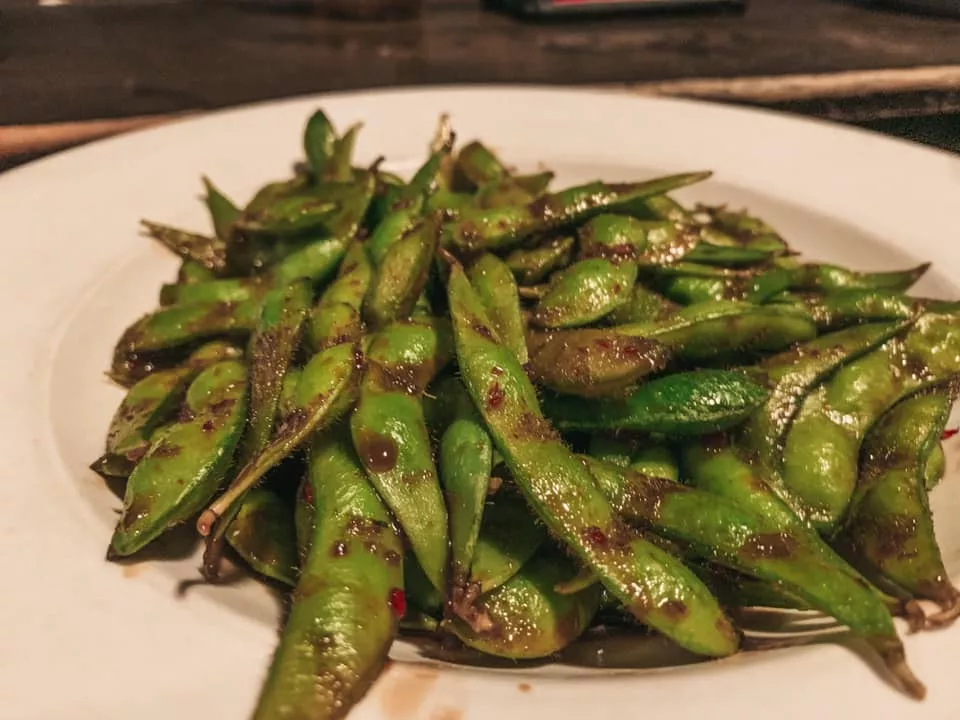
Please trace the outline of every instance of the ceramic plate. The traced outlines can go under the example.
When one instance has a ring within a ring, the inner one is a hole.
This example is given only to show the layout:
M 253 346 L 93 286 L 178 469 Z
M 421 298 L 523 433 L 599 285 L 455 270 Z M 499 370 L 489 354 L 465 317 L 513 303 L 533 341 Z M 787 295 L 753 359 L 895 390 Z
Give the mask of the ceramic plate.
M 917 291 L 956 298 L 960 266 L 957 209 L 960 196 L 960 158 L 855 130 L 761 112 L 680 101 L 632 98 L 620 94 L 524 88 L 439 88 L 305 98 L 222 112 L 90 145 L 0 176 L 3 339 L 0 422 L 4 478 L 0 508 L 0 614 L 3 624 L 0 658 L 0 716 L 22 720 L 191 718 L 237 720 L 251 711 L 277 637 L 278 601 L 258 585 L 182 588 L 182 581 L 198 578 L 194 556 L 120 566 L 103 560 L 119 504 L 87 466 L 99 453 L 108 421 L 122 393 L 104 378 L 113 343 L 127 323 L 154 306 L 160 284 L 174 277 L 178 262 L 137 232 L 141 217 L 205 231 L 199 176 L 207 173 L 232 197 L 244 199 L 261 183 L 284 176 L 300 153 L 301 127 L 312 110 L 321 103 L 340 127 L 361 119 L 360 161 L 385 153 L 393 170 L 408 172 L 420 163 L 440 112 L 448 112 L 462 141 L 480 137 L 522 169 L 544 163 L 558 172 L 557 186 L 599 178 L 616 181 L 698 169 L 714 169 L 714 179 L 680 194 L 684 199 L 745 206 L 770 221 L 810 257 L 884 270 L 931 259 L 936 264 Z M 445 720 L 612 717 L 701 718 L 839 718 L 855 711 L 869 717 L 948 718 L 960 709 L 960 627 L 906 638 L 909 660 L 930 691 L 920 704 L 891 689 L 853 644 L 823 644 L 740 656 L 719 662 L 693 663 L 662 643 L 646 643 L 633 652 L 616 645 L 589 646 L 562 663 L 536 668 L 468 668 L 431 661 L 416 646 L 399 645 L 390 667 L 350 720 Z M 934 494 L 937 527 L 951 572 L 960 571 L 960 448 L 948 442 L 949 476 Z

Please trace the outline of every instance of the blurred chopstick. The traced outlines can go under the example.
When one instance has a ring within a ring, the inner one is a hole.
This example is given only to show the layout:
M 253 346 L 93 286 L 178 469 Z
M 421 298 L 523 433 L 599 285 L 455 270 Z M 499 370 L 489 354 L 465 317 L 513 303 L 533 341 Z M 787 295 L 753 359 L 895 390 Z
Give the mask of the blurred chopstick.
M 186 113 L 129 117 L 125 118 L 32 125 L 0 126 L 0 157 L 47 152 L 73 145 L 166 122 L 184 117 Z

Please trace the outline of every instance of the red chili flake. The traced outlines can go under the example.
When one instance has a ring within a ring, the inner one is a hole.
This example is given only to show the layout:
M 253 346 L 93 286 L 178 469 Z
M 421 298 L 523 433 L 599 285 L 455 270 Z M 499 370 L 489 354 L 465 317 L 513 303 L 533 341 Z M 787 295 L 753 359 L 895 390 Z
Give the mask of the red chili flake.
M 302 497 L 304 502 L 310 505 L 313 505 L 314 499 L 312 488 L 309 482 L 303 482 Z
M 398 588 L 392 588 L 389 593 L 388 599 L 388 603 L 392 611 L 396 617 L 401 618 L 406 614 L 406 599 L 404 591 Z
M 600 349 L 605 350 L 609 350 L 612 346 L 611 341 L 606 338 L 600 338 L 595 343 Z
M 941 436 L 941 440 L 948 440 L 953 437 L 960 433 L 960 428 L 949 428 L 944 431 Z
M 499 408 L 502 404 L 505 396 L 504 392 L 499 382 L 495 382 L 488 388 L 487 399 L 487 407 L 494 410 Z

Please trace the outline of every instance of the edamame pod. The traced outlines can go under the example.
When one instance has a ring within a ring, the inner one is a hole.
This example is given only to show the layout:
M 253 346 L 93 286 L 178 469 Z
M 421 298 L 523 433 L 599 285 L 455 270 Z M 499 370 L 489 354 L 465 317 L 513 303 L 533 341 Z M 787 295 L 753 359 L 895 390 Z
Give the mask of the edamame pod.
M 592 398 L 621 397 L 628 394 L 648 375 L 665 368 L 669 354 L 656 340 L 622 335 L 611 329 L 578 329 L 545 332 L 531 331 L 527 333 L 527 342 L 530 354 L 530 361 L 527 369 L 530 376 L 537 383 L 558 392 Z
M 508 266 L 495 255 L 485 254 L 470 267 L 468 275 L 475 290 L 483 302 L 490 318 L 499 337 L 514 353 L 521 364 L 528 362 L 528 353 L 524 334 L 525 324 L 520 312 L 520 301 L 516 283 Z
M 572 257 L 575 241 L 574 237 L 567 235 L 562 235 L 549 239 L 537 246 L 530 248 L 518 248 L 510 252 L 506 257 L 504 261 L 521 285 L 533 285 L 542 281 L 555 270 L 567 265 Z
M 354 445 L 372 483 L 397 519 L 423 569 L 436 588 L 446 590 L 448 516 L 431 451 L 430 441 L 424 418 L 421 394 L 430 381 L 450 358 L 449 327 L 442 321 L 430 319 L 394 323 L 377 335 L 370 346 L 358 404 L 350 419 L 350 424 Z
M 723 370 L 703 370 L 664 376 L 644 384 L 626 398 L 597 400 L 565 396 L 545 397 L 543 401 L 544 414 L 562 431 L 577 430 L 593 431 L 612 430 L 629 430 L 658 433 L 670 436 L 700 435 L 741 425 L 767 398 L 768 390 L 744 372 Z
M 622 334 L 656 339 L 670 350 L 675 361 L 694 364 L 715 361 L 747 353 L 767 352 L 780 350 L 795 343 L 812 339 L 817 333 L 815 324 L 806 310 L 784 306 L 759 306 L 742 302 L 727 301 L 696 304 L 683 309 L 665 320 L 616 326 L 616 330 Z
M 600 605 L 601 585 L 594 584 L 574 594 L 562 594 L 555 589 L 556 585 L 573 576 L 578 570 L 564 555 L 544 551 L 533 558 L 514 576 L 503 585 L 477 600 L 478 611 L 486 620 L 488 629 L 479 632 L 458 618 L 448 626 L 465 645 L 491 655 L 519 660 L 545 657 L 559 651 L 578 637 L 589 625 Z
M 140 222 L 146 230 L 149 236 L 155 239 L 173 252 L 186 260 L 193 261 L 218 274 L 226 269 L 226 244 L 219 238 L 200 235 L 157 223 L 144 220 Z
M 935 534 L 924 481 L 924 461 L 931 448 L 938 444 L 958 390 L 955 379 L 953 386 L 941 391 L 923 392 L 905 398 L 884 415 L 872 430 L 864 443 L 860 478 L 843 531 L 843 540 L 851 545 L 857 559 L 896 587 L 912 596 L 937 602 L 942 611 L 928 618 L 928 623 L 934 626 L 950 625 L 960 614 L 960 593 L 950 581 Z
M 243 428 L 246 409 L 246 368 L 237 360 L 226 360 L 207 367 L 191 384 L 185 400 L 186 413 L 184 418 L 154 435 L 149 449 L 133 470 L 127 482 L 122 516 L 111 541 L 111 552 L 119 556 L 131 555 L 141 549 L 169 528 L 188 519 L 201 509 L 217 491 L 233 459 L 233 454 Z
M 439 477 L 442 485 L 449 515 L 451 556 L 454 587 L 464 584 L 469 573 L 480 528 L 492 469 L 492 444 L 488 433 L 468 397 L 458 404 L 460 411 L 441 436 L 438 458 Z M 458 391 L 466 396 L 466 390 L 461 386 Z
M 460 369 L 465 383 L 509 469 L 528 501 L 553 534 L 567 545 L 583 563 L 595 571 L 603 584 L 640 619 L 696 653 L 720 657 L 735 652 L 740 642 L 736 631 L 702 583 L 674 557 L 626 529 L 579 460 L 561 443 L 540 412 L 536 394 L 513 355 L 495 343 L 490 324 L 460 265 L 453 261 L 448 282 L 448 294 Z
M 299 565 L 292 507 L 273 491 L 263 488 L 254 488 L 245 496 L 236 516 L 230 523 L 226 533 L 226 541 L 254 571 L 266 577 L 292 587 L 296 585 Z
M 471 593 L 471 586 L 475 586 L 474 596 L 485 594 L 502 585 L 515 575 L 534 554 L 547 538 L 546 530 L 536 521 L 525 501 L 510 487 L 503 487 L 490 498 L 484 509 L 481 526 L 474 553 L 466 592 Z
M 300 717 L 339 719 L 364 696 L 384 665 L 406 603 L 403 588 L 402 543 L 387 511 L 368 481 L 350 445 L 348 432 L 339 430 L 317 434 L 310 449 L 309 474 L 317 517 L 310 552 L 291 597 L 292 603 L 281 638 L 253 717 L 257 720 L 275 720 Z
M 639 183 L 607 184 L 596 182 L 545 195 L 526 206 L 488 210 L 466 210 L 460 218 L 445 229 L 442 246 L 456 248 L 467 253 L 505 250 L 516 246 L 533 234 L 546 232 L 583 221 L 596 214 L 640 198 L 669 191 L 707 179 L 711 173 L 700 172 L 670 176 Z

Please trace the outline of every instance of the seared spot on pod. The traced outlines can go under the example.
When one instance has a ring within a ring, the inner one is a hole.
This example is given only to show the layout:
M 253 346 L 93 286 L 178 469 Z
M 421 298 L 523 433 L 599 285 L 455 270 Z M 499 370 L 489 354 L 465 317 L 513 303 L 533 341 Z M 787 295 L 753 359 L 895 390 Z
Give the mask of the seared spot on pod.
M 332 557 L 339 558 L 346 556 L 349 552 L 349 548 L 347 544 L 340 539 L 332 544 L 330 553 Z
M 917 531 L 918 518 L 904 515 L 893 515 L 878 523 L 871 533 L 874 537 L 875 544 L 875 552 L 882 558 L 897 558 L 902 560 L 911 557 L 910 542 L 915 536 Z
M 406 599 L 404 591 L 398 588 L 393 588 L 389 591 L 388 598 L 388 605 L 397 618 L 402 618 L 406 613 Z
M 471 329 L 477 334 L 489 341 L 494 342 L 494 339 L 492 333 L 488 327 L 478 320 L 473 320 L 471 323 Z
M 667 478 L 652 476 L 646 476 L 639 473 L 630 472 L 625 475 L 629 483 L 623 498 L 622 509 L 645 519 L 654 521 L 659 518 L 662 501 L 668 496 L 675 493 L 687 492 L 686 487 Z
M 313 489 L 309 482 L 303 482 L 301 494 L 303 501 L 309 505 L 313 505 L 314 501 Z
M 128 460 L 134 463 L 138 462 L 145 455 L 148 450 L 148 445 L 143 445 L 126 452 L 124 455 Z
M 385 391 L 398 391 L 412 394 L 421 393 L 432 377 L 432 369 L 428 363 L 419 364 L 401 363 L 394 363 L 390 365 L 384 365 L 370 361 L 368 373 L 373 383 Z
M 684 618 L 688 614 L 689 609 L 684 601 L 672 599 L 659 604 L 658 610 L 668 619 L 675 622 Z
M 228 414 L 236 404 L 236 399 L 232 398 L 226 398 L 219 401 L 210 406 L 210 412 L 218 417 L 222 417 Z
M 394 551 L 390 550 L 383 554 L 383 557 L 385 562 L 389 565 L 395 567 L 400 565 L 401 559 L 400 554 Z
M 346 530 L 352 535 L 361 537 L 372 538 L 378 537 L 383 530 L 389 527 L 386 523 L 379 521 L 358 516 L 353 518 L 347 523 Z
M 180 446 L 165 443 L 161 443 L 153 452 L 153 456 L 164 458 L 177 456 L 181 453 L 182 449 Z
M 488 389 L 486 400 L 487 407 L 492 410 L 497 410 L 502 406 L 505 395 L 500 383 L 495 381 Z
M 211 432 L 214 428 L 214 424 L 212 420 L 208 420 L 203 423 L 202 428 L 204 432 Z
M 276 437 L 294 435 L 305 425 L 308 420 L 308 415 L 306 410 L 302 408 L 298 408 L 283 418 L 280 423 L 276 431 Z M 315 403 L 320 404 L 324 401 L 318 397 Z
M 606 545 L 608 539 L 605 533 L 598 526 L 587 526 L 581 530 L 581 537 L 586 543 L 592 546 L 601 546 Z
M 381 473 L 390 471 L 396 466 L 398 455 L 398 448 L 395 441 L 390 437 L 366 430 L 361 430 L 356 433 L 356 449 L 364 467 L 371 471 Z
M 783 559 L 791 556 L 797 547 L 797 540 L 787 533 L 759 533 L 751 536 L 745 541 L 739 552 L 742 557 L 756 559 L 766 558 L 773 559 Z
M 377 544 L 372 541 L 368 540 L 364 542 L 364 548 L 371 554 L 376 554 L 378 549 Z

